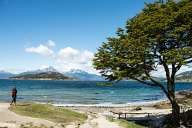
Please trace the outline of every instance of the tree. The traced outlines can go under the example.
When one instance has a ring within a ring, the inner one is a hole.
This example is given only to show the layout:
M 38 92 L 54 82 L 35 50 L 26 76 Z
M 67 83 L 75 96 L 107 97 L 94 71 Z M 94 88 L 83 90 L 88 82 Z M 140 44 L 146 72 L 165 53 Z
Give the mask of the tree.
M 188 64 L 192 62 L 192 4 L 191 0 L 183 0 L 175 2 L 172 0 L 168 0 L 165 2 L 161 2 L 161 1 L 146 5 L 142 12 L 141 12 L 131 19 L 127 21 L 125 29 L 119 28 L 115 37 L 108 38 L 102 45 L 98 50 L 93 61 L 95 67 L 106 79 L 111 80 L 133 79 L 150 86 L 154 86 L 160 88 L 165 94 L 169 100 L 172 106 L 172 119 L 173 123 L 176 127 L 180 126 L 180 108 L 177 102 L 175 95 L 175 76 L 182 66 Z M 160 66 L 164 68 L 166 76 L 167 83 L 165 85 L 157 80 L 152 76 L 152 71 L 157 71 Z

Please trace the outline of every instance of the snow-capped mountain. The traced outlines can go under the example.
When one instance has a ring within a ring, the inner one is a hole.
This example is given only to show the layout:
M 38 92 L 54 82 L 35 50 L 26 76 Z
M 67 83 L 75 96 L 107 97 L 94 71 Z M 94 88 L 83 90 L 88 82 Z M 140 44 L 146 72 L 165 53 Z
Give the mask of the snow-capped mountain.
M 105 79 L 100 76 L 95 74 L 92 74 L 85 71 L 77 69 L 72 69 L 71 71 L 65 72 L 63 73 L 67 76 L 72 77 L 78 79 L 76 80 L 89 81 L 102 81 Z
M 181 73 L 177 75 L 176 76 L 176 80 L 181 81 L 192 81 L 192 71 L 186 71 Z
M 61 79 L 62 78 L 63 80 L 65 76 L 67 80 L 68 79 L 73 80 L 90 81 L 104 81 L 104 78 L 98 75 L 89 73 L 85 71 L 77 69 L 73 69 L 67 72 L 62 73 L 62 76 L 61 73 L 54 68 L 55 67 L 49 66 L 51 67 L 36 70 L 23 72 L 24 73 L 17 74 L 17 75 L 2 71 L 0 71 L 0 79 L 6 79 L 10 78 L 15 79 L 13 78 L 18 79 L 31 79 L 36 76 L 37 77 L 38 75 L 43 78 L 42 79 L 46 76 L 46 78 L 51 75 L 50 79 L 52 78 L 56 79 L 57 78 Z M 63 77 L 60 77 L 61 76 Z
M 27 80 L 73 80 L 74 78 L 69 77 L 61 73 L 60 73 L 54 68 L 50 66 L 50 67 L 42 69 L 39 69 L 34 71 L 30 71 L 22 73 L 19 74 L 12 77 L 9 78 L 11 79 Z
M 50 66 L 49 67 L 42 69 L 37 70 L 40 72 L 58 72 L 54 67 Z
M 50 66 L 46 68 L 45 68 L 32 71 L 29 71 L 21 73 L 19 75 L 32 74 L 42 73 L 49 72 L 58 72 L 54 67 Z
M 0 71 L 0 79 L 8 79 L 10 77 L 14 76 L 14 74 L 4 71 Z

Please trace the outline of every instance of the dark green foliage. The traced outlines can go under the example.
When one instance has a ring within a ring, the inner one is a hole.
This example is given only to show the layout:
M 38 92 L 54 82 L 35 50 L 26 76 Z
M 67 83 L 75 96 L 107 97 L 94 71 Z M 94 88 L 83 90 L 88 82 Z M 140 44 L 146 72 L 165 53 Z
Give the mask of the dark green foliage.
M 175 121 L 175 125 L 178 126 L 179 124 L 179 106 L 176 100 L 175 95 L 175 76 L 177 72 L 182 66 L 192 62 L 192 0 L 183 0 L 177 1 L 171 0 L 163 1 L 161 0 L 151 4 L 147 4 L 143 10 L 143 11 L 131 19 L 127 21 L 125 29 L 118 29 L 116 37 L 111 37 L 99 48 L 97 53 L 95 54 L 94 63 L 95 68 L 100 71 L 100 72 L 106 79 L 111 80 L 133 79 L 143 83 L 151 86 L 155 86 L 161 88 L 166 95 L 170 101 L 172 105 L 173 120 Z M 157 70 L 159 66 L 163 67 L 165 71 L 167 82 L 167 86 L 165 86 L 151 76 L 151 72 Z

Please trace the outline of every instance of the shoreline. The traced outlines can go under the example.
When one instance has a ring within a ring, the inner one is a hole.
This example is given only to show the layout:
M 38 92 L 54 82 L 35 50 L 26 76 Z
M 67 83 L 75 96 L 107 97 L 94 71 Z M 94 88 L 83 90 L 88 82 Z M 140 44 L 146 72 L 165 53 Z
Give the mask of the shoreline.
M 144 106 L 149 106 L 157 104 L 162 102 L 166 102 L 168 100 L 165 98 L 163 99 L 151 101 L 137 102 L 133 102 L 122 104 L 107 103 L 93 104 L 73 104 L 57 103 L 49 103 L 52 104 L 53 106 L 60 107 L 104 107 L 102 108 L 109 107 L 115 108 L 124 107 L 129 107 Z M 42 102 L 38 102 L 36 103 L 40 103 Z M 45 102 L 44 104 L 46 104 Z

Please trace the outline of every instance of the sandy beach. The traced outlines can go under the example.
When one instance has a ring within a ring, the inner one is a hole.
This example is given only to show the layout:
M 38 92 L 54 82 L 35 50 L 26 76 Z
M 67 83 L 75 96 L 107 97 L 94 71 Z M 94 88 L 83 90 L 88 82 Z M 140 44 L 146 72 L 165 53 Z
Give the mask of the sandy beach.
M 88 115 L 88 119 L 85 122 L 85 123 L 78 127 L 83 128 L 121 128 L 119 125 L 113 122 L 109 122 L 111 121 L 107 120 L 107 117 L 112 116 L 117 119 L 117 115 L 115 115 L 111 112 L 129 112 L 146 113 L 151 113 L 154 115 L 156 115 L 167 114 L 171 112 L 170 109 L 156 109 L 150 105 L 148 106 L 140 106 L 143 109 L 141 110 L 134 110 L 134 109 L 139 106 L 119 107 L 95 107 L 91 106 L 91 107 L 86 106 L 88 107 L 82 106 L 84 107 L 78 106 L 72 107 L 65 107 L 65 108 L 76 111 L 80 112 L 85 113 Z M 48 127 L 54 126 L 54 128 L 58 128 L 60 127 L 59 124 L 54 123 L 43 119 L 34 118 L 18 115 L 8 109 L 10 105 L 7 103 L 0 103 L 0 127 L 15 128 L 19 128 L 22 124 L 26 124 L 33 123 L 33 125 L 37 126 L 44 125 Z M 67 128 L 74 128 L 77 126 L 76 125 L 72 123 L 68 125 Z M 140 116 L 145 116 L 144 114 L 140 114 Z

